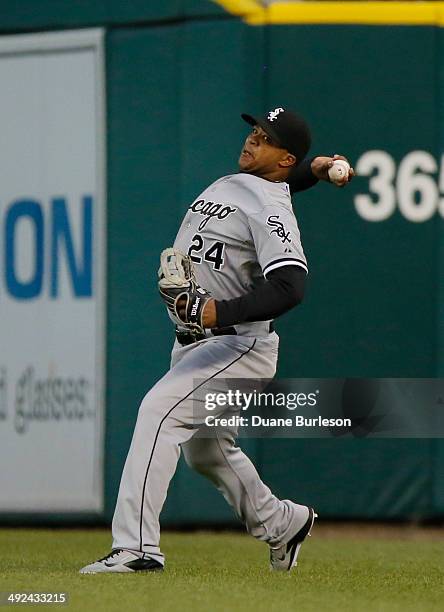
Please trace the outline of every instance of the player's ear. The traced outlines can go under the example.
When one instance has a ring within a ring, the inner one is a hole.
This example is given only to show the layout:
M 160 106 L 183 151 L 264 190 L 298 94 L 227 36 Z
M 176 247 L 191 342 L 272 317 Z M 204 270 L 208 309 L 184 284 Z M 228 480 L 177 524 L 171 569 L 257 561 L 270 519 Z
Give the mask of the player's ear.
M 280 165 L 283 167 L 290 167 L 296 165 L 297 159 L 293 154 L 289 153 L 288 152 L 282 160 L 281 159 Z

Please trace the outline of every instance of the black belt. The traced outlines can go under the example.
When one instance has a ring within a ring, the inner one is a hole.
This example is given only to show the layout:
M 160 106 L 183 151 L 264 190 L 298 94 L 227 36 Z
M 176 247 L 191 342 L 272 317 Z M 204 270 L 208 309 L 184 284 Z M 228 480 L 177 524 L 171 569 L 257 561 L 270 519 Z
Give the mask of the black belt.
M 190 331 L 181 331 L 176 328 L 175 334 L 178 342 L 183 346 L 185 346 L 199 341 L 209 337 L 204 334 L 195 333 Z M 211 330 L 212 336 L 231 335 L 237 335 L 237 330 L 233 327 L 226 327 L 222 328 L 216 328 Z M 272 333 L 274 331 L 274 327 L 273 322 L 270 322 L 269 329 L 269 333 Z

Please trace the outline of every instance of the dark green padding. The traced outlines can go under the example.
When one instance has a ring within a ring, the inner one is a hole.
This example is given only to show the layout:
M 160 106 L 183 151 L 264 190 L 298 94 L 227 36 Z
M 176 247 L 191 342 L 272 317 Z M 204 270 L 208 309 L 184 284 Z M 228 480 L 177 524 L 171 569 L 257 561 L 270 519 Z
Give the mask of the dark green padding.
M 423 149 L 438 157 L 441 151 L 437 72 L 441 31 L 433 28 L 297 27 L 251 28 L 232 20 L 110 33 L 108 37 L 109 170 L 109 323 L 107 516 L 112 511 L 118 480 L 139 402 L 144 392 L 168 366 L 171 330 L 152 286 L 148 287 L 145 280 L 156 271 L 159 250 L 172 240 L 184 209 L 207 183 L 235 168 L 239 145 L 247 132 L 238 119 L 238 112 L 290 104 L 306 114 L 314 128 L 314 153 L 346 152 L 354 161 L 368 149 L 385 149 L 397 163 L 412 149 Z M 359 376 L 423 377 L 443 374 L 437 298 L 440 289 L 443 221 L 437 215 L 425 223 L 410 223 L 397 212 L 385 222 L 370 223 L 358 217 L 353 204 L 354 193 L 368 191 L 367 179 L 357 178 L 345 192 L 323 185 L 294 199 L 310 269 L 309 290 L 304 304 L 278 322 L 281 338 L 280 375 L 284 377 Z M 279 494 L 315 504 L 325 516 L 372 518 L 423 518 L 444 512 L 444 501 L 439 483 L 444 454 L 442 441 L 386 440 L 310 440 L 242 441 L 264 478 Z M 233 513 L 209 484 L 180 465 L 163 512 L 163 524 L 228 522 Z

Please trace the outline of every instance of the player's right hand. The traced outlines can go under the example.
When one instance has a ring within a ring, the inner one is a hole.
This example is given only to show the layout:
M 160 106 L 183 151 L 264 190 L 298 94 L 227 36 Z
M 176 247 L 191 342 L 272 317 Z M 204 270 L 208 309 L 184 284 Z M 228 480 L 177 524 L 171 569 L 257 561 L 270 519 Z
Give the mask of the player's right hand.
M 314 158 L 311 163 L 311 168 L 312 172 L 319 180 L 323 180 L 327 182 L 331 182 L 329 178 L 328 171 L 333 165 L 334 161 L 340 159 L 344 160 L 351 165 L 348 159 L 344 155 L 335 154 L 333 157 L 321 156 Z M 348 176 L 344 176 L 343 180 L 334 184 L 339 187 L 343 187 L 352 180 L 355 174 L 354 170 L 351 166 Z

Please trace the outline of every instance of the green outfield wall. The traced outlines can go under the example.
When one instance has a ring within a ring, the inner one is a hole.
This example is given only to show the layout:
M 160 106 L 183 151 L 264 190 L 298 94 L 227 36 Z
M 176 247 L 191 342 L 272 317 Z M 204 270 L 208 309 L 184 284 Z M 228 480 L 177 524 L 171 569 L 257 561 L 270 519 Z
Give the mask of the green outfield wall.
M 345 191 L 323 184 L 293 199 L 310 270 L 308 292 L 303 304 L 276 322 L 281 339 L 279 377 L 444 377 L 444 31 L 439 24 L 413 25 L 312 24 L 306 23 L 251 25 L 210 2 L 120 3 L 116 2 L 74 3 L 61 9 L 59 2 L 0 2 L 0 29 L 3 33 L 97 26 L 106 27 L 108 246 L 107 332 L 106 519 L 111 518 L 120 476 L 141 399 L 146 391 L 168 368 L 173 331 L 156 294 L 156 275 L 160 250 L 170 245 L 187 206 L 210 181 L 236 170 L 238 151 L 248 130 L 238 117 L 242 111 L 255 112 L 286 105 L 300 110 L 313 126 L 313 154 L 346 153 L 360 174 Z M 241 443 L 275 493 L 315 505 L 323 518 L 422 519 L 444 516 L 444 440 L 309 440 L 248 440 Z M 181 460 L 162 517 L 163 525 L 231 523 L 236 520 L 220 495 L 201 477 L 191 473 Z

